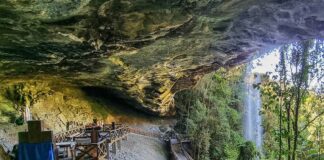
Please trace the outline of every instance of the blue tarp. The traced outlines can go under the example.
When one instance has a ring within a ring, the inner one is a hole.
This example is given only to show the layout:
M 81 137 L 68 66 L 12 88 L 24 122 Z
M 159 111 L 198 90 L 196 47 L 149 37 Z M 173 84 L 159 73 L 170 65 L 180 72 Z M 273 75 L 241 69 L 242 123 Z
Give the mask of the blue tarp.
M 18 147 L 18 160 L 54 160 L 54 156 L 53 143 L 51 142 L 44 142 L 40 143 L 20 143 Z

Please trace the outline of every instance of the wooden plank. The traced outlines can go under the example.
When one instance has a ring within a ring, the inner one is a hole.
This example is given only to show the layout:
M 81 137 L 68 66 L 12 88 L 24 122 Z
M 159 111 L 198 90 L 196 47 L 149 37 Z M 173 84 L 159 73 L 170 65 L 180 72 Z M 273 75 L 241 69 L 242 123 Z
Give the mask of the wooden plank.
M 73 146 L 77 144 L 74 142 L 59 142 L 61 143 L 56 143 L 56 146 L 62 147 L 69 146 Z

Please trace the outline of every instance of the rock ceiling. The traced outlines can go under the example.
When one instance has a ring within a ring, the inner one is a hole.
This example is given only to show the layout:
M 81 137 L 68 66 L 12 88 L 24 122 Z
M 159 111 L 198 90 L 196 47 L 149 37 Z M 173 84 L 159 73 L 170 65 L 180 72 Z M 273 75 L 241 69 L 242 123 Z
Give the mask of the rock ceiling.
M 324 0 L 158 0 L 31 0 L 1 0 L 0 5 L 0 79 L 9 79 L 14 77 L 53 76 L 61 77 L 83 87 L 107 88 L 114 94 L 132 103 L 135 107 L 153 114 L 168 115 L 173 114 L 173 97 L 176 92 L 194 85 L 201 75 L 221 67 L 231 66 L 246 62 L 252 56 L 258 52 L 266 51 L 284 44 L 301 40 L 324 37 Z

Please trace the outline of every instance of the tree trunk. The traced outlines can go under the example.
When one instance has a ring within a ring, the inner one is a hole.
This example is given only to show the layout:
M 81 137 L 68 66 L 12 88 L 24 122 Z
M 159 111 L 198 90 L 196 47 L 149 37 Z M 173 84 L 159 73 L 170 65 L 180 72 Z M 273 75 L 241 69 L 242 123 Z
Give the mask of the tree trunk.
M 282 154 L 282 104 L 281 106 L 282 100 L 279 105 L 279 160 L 281 160 Z
M 287 107 L 287 131 L 288 137 L 287 137 L 288 153 L 288 160 L 291 160 L 291 132 L 290 134 L 291 128 L 290 123 L 291 123 L 290 121 L 291 117 L 290 117 L 291 115 L 290 114 L 291 110 L 290 101 Z
M 299 133 L 298 128 L 298 121 L 299 115 L 300 101 L 301 103 L 300 98 L 300 89 L 298 89 L 296 101 L 296 104 L 294 117 L 295 121 L 294 122 L 294 143 L 293 150 L 292 159 L 295 160 L 296 158 L 296 153 L 298 142 L 298 137 Z
M 294 116 L 294 142 L 292 159 L 295 160 L 296 158 L 296 154 L 298 143 L 299 129 L 298 131 L 299 112 L 300 107 L 302 102 L 301 100 L 304 95 L 304 94 L 300 93 L 303 91 L 301 90 L 306 90 L 306 85 L 308 78 L 307 60 L 308 54 L 309 42 L 307 42 L 303 45 L 303 49 L 301 57 L 300 69 L 298 73 L 297 68 L 299 61 L 296 61 L 296 75 L 297 75 L 295 83 L 298 84 L 294 87 L 296 87 L 297 92 Z M 303 87 L 303 84 L 305 88 L 301 88 Z

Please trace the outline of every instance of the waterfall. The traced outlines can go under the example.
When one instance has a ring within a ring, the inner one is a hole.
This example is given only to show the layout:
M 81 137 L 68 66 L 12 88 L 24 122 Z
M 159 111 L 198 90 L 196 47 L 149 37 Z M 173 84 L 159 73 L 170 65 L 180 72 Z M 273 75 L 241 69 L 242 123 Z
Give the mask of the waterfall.
M 25 106 L 24 117 L 24 121 L 26 122 L 32 120 L 32 115 L 30 110 L 28 106 Z
M 260 91 L 256 88 L 253 87 L 253 84 L 257 84 L 261 82 L 261 79 L 260 74 L 253 73 L 252 70 L 253 67 L 252 64 L 249 64 L 246 71 L 245 78 L 245 87 L 244 108 L 244 122 L 243 120 L 244 135 L 245 139 L 251 141 L 255 143 L 257 148 L 260 152 L 261 154 L 262 150 L 262 137 L 263 130 L 262 125 L 262 121 L 260 113 L 261 107 L 261 102 Z

